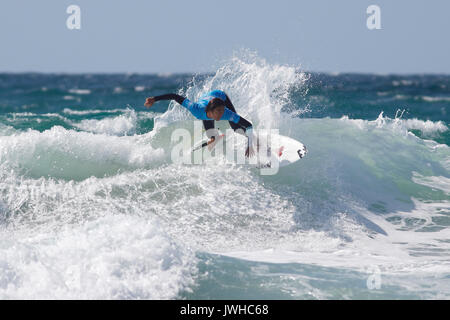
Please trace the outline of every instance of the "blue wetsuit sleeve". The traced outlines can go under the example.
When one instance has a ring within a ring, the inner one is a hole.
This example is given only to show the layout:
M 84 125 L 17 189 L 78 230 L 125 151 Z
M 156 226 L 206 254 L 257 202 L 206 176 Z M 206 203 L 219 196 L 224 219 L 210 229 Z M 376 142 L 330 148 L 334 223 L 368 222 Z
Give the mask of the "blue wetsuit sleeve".
M 232 111 L 227 108 L 225 108 L 224 113 L 220 120 L 227 120 L 232 122 L 236 124 L 243 129 L 246 130 L 252 127 L 252 124 L 244 118 L 240 116 L 236 113 Z
M 225 120 L 230 121 L 237 124 L 239 122 L 240 118 L 240 116 L 234 112 L 230 110 L 227 108 L 225 108 L 224 112 L 220 120 Z
M 184 107 L 189 111 L 190 111 L 192 115 L 198 119 L 205 120 L 210 120 L 206 115 L 205 111 L 204 110 L 198 103 L 190 101 L 190 100 L 186 98 L 183 102 L 182 105 Z
M 174 100 L 190 111 L 196 118 L 201 119 L 208 119 L 205 113 L 201 107 L 196 103 L 192 102 L 188 99 L 182 96 L 175 94 L 166 94 L 164 95 L 152 97 L 156 100 L 154 101 L 165 100 Z
M 187 109 L 192 112 L 195 104 L 193 102 L 186 98 L 182 103 L 182 106 L 186 108 Z

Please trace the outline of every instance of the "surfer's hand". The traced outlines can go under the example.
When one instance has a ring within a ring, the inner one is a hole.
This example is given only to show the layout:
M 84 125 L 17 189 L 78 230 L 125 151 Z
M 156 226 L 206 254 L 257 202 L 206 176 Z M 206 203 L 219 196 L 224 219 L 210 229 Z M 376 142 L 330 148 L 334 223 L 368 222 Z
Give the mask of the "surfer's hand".
M 207 143 L 208 149 L 210 150 L 214 147 L 215 137 L 212 137 Z
M 250 147 L 250 146 L 246 149 L 245 154 L 245 156 L 248 157 L 252 157 L 255 153 L 253 147 Z
M 215 137 L 211 137 L 211 139 L 206 143 L 209 145 L 215 141 Z
M 155 98 L 154 97 L 151 97 L 147 98 L 145 103 L 144 105 L 149 108 L 150 107 L 154 104 L 155 100 Z

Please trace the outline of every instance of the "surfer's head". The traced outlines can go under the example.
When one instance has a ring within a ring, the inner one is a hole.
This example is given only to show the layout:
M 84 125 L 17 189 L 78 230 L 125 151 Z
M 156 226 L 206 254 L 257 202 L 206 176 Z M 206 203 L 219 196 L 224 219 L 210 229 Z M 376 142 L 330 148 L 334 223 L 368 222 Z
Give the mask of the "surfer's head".
M 206 106 L 205 111 L 207 115 L 207 117 L 213 119 L 217 121 L 219 121 L 223 115 L 225 109 L 225 105 L 224 101 L 218 98 L 213 98 L 213 99 L 209 101 L 208 105 Z

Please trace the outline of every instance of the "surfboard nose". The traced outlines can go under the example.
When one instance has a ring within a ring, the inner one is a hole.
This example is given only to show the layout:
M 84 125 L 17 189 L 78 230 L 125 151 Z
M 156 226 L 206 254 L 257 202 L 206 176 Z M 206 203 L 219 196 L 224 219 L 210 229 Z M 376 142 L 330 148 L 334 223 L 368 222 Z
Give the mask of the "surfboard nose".
M 300 158 L 302 158 L 306 155 L 307 151 L 307 150 L 305 145 L 302 149 L 298 149 L 297 151 L 297 155 L 298 154 Z

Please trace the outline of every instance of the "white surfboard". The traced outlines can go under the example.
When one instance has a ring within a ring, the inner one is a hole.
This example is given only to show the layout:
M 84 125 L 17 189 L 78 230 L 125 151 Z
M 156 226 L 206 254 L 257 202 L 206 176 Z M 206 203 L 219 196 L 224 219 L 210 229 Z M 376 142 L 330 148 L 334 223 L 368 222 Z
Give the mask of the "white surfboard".
M 276 166 L 283 167 L 292 164 L 301 159 L 308 153 L 305 145 L 298 141 L 289 137 L 269 132 L 265 130 L 254 131 L 255 135 L 259 143 L 259 148 L 255 148 L 255 155 L 249 159 L 246 159 L 246 164 L 254 166 L 258 168 L 268 168 Z M 231 134 L 223 135 L 213 147 L 207 146 L 205 142 L 200 142 L 195 145 L 192 151 L 204 149 L 204 155 L 211 154 L 217 155 L 229 152 L 231 148 L 235 153 L 244 153 L 247 146 L 247 137 L 234 133 Z M 235 160 L 240 157 L 234 157 Z M 241 159 L 243 158 L 241 154 Z
M 307 154 L 307 150 L 305 145 L 298 141 L 289 137 L 275 134 L 272 133 L 270 136 L 272 160 L 274 158 L 278 161 L 280 168 L 291 164 L 303 158 Z

